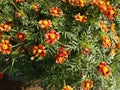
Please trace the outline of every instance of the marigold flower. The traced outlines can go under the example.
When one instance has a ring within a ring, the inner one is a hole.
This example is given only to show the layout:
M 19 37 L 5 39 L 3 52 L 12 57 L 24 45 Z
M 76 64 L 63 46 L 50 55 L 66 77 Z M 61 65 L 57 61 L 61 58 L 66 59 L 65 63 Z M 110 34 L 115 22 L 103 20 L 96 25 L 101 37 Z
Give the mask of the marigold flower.
M 87 22 L 87 17 L 83 15 L 80 15 L 80 13 L 76 14 L 78 15 L 74 15 L 74 19 L 77 21 L 82 22 Z
M 45 34 L 46 43 L 49 44 L 54 44 L 58 39 L 59 41 L 60 34 L 56 33 L 54 30 L 50 30 L 49 32 Z
M 61 55 L 57 54 L 59 55 L 55 55 L 54 58 L 55 58 L 55 62 L 58 63 L 63 64 L 65 62 L 65 58 Z
M 9 42 L 8 40 L 2 40 L 2 42 L 0 44 L 0 52 L 2 52 L 2 54 L 10 54 L 12 50 L 12 46 Z
M 58 54 L 54 56 L 56 63 L 58 63 L 63 64 L 68 57 L 69 53 L 70 54 L 69 50 L 65 50 L 65 48 L 64 47 L 60 47 L 58 50 Z
M 50 8 L 50 14 L 53 16 L 57 16 L 57 17 L 61 15 L 62 13 L 61 9 L 57 7 L 54 7 Z
M 106 79 L 110 74 L 110 67 L 105 63 L 107 62 L 102 62 L 104 61 L 100 62 L 99 66 L 98 67 L 98 73 L 102 74 Z
M 32 7 L 35 12 L 38 12 L 39 10 L 39 5 L 37 4 L 33 4 Z
M 37 45 L 39 46 L 34 46 L 33 49 L 33 53 L 36 57 L 37 56 L 41 58 L 45 56 L 46 56 L 46 52 L 45 47 L 41 44 Z
M 102 31 L 103 31 L 107 32 L 108 30 L 108 28 L 106 24 L 104 23 L 106 22 L 101 21 L 103 22 L 100 22 L 101 27 Z
M 16 34 L 16 38 L 21 42 L 25 40 L 26 36 L 27 35 L 21 32 L 19 32 Z
M 71 86 L 67 85 L 65 86 L 64 86 L 62 90 L 73 90 L 73 88 Z
M 46 19 L 47 20 L 41 20 L 39 21 L 39 25 L 41 29 L 47 29 L 51 27 L 52 27 L 52 22 L 51 21 Z
M 102 44 L 104 48 L 106 48 L 110 47 L 112 43 L 111 42 L 110 38 L 108 36 L 104 36 L 102 40 Z
M 21 3 L 25 1 L 23 0 L 16 0 L 17 4 L 18 2 Z
M 83 90 L 88 90 L 93 87 L 93 81 L 91 80 L 86 79 L 86 80 L 82 82 L 82 84 Z

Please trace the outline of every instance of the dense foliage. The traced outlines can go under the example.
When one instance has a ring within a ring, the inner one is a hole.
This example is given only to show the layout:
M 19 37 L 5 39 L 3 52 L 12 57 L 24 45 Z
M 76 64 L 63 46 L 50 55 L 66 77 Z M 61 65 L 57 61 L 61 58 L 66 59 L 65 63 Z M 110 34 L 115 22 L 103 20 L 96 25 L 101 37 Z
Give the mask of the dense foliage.
M 31 84 L 37 82 L 41 85 L 44 89 L 53 90 L 53 88 L 57 90 L 75 90 L 79 89 L 87 90 L 91 89 L 92 90 L 119 90 L 120 88 L 119 81 L 120 83 L 120 69 L 119 71 L 120 65 L 120 38 L 119 40 L 120 32 L 120 0 L 0 0 L 0 72 L 1 70 L 0 76 L 1 80 L 5 73 L 9 74 L 13 79 L 20 80 L 24 81 L 27 84 Z

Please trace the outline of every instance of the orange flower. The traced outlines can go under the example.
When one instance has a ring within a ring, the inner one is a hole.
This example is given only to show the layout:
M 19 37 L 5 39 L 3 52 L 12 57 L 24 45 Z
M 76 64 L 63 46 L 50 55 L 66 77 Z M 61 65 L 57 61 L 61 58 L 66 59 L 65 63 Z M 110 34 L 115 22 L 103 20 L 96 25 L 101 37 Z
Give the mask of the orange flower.
M 67 85 L 65 86 L 64 86 L 62 90 L 73 90 L 73 88 L 71 86 Z
M 33 49 L 33 53 L 36 57 L 37 56 L 41 58 L 45 56 L 46 56 L 46 52 L 45 47 L 41 44 L 37 45 L 39 46 L 34 46 Z
M 19 32 L 16 34 L 16 38 L 21 42 L 25 40 L 26 36 L 27 35 L 21 32 Z
M 38 12 L 39 10 L 39 5 L 37 4 L 33 4 L 32 7 L 35 12 Z
M 110 38 L 108 36 L 104 36 L 102 40 L 103 47 L 106 48 L 110 47 L 112 44 Z
M 98 72 L 103 75 L 103 76 L 107 78 L 110 74 L 110 68 L 106 63 L 102 61 L 102 63 L 101 61 L 98 67 Z
M 62 13 L 61 9 L 57 7 L 54 7 L 50 8 L 50 14 L 53 16 L 57 16 L 57 17 L 61 15 Z
M 16 2 L 20 2 L 21 3 L 25 1 L 23 0 L 16 0 Z
M 80 15 L 80 13 L 76 15 L 74 15 L 74 19 L 77 21 L 82 22 L 87 22 L 87 17 L 83 15 Z
M 108 30 L 108 28 L 106 24 L 102 21 L 103 22 L 100 22 L 101 27 L 102 31 L 103 31 L 107 32 Z
M 58 39 L 59 41 L 60 34 L 56 33 L 54 30 L 50 30 L 49 32 L 45 34 L 46 42 L 48 44 L 54 44 Z
M 47 20 L 41 20 L 39 21 L 39 25 L 41 29 L 47 29 L 51 27 L 52 26 L 52 22 L 51 21 L 46 19 Z
M 2 40 L 2 42 L 0 44 L 0 50 L 2 53 L 3 54 L 10 54 L 12 50 L 12 46 L 9 42 L 8 40 Z
M 86 79 L 86 80 L 82 82 L 82 84 L 83 90 L 88 90 L 93 87 L 93 81 L 91 80 Z

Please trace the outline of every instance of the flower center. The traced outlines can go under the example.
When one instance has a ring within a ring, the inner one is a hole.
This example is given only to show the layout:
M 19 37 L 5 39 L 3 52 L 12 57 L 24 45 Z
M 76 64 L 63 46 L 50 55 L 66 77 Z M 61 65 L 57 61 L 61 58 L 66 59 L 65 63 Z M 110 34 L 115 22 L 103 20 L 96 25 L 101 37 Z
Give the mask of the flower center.
M 24 35 L 19 35 L 19 38 L 22 38 L 23 36 Z
M 104 74 L 105 73 L 108 72 L 108 67 L 106 65 L 103 69 Z
M 89 88 L 90 88 L 90 83 L 86 83 L 86 87 Z
M 48 21 L 44 20 L 46 21 L 43 21 L 43 24 L 46 25 L 48 24 Z
M 55 15 L 56 14 L 59 12 L 56 10 L 53 11 Z
M 38 49 L 38 53 L 41 53 L 43 51 L 40 49 Z
M 3 44 L 2 48 L 6 50 L 7 48 L 8 50 L 8 45 L 4 44 Z
M 56 38 L 55 37 L 55 34 L 51 34 L 50 37 L 52 39 Z

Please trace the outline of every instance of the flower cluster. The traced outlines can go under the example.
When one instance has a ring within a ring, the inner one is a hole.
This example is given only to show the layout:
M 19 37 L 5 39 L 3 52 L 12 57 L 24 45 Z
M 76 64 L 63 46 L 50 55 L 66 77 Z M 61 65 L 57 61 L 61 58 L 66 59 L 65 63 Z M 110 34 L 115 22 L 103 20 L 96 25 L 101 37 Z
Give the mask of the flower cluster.
M 104 61 L 100 62 L 99 66 L 98 67 L 98 72 L 104 76 L 106 79 L 110 74 L 110 67 L 105 63 L 107 62 L 102 62 Z
M 12 50 L 12 46 L 9 42 L 8 40 L 2 40 L 2 42 L 0 44 L 0 52 L 2 52 L 2 54 L 10 54 Z
M 55 58 L 56 63 L 58 63 L 63 64 L 68 57 L 69 53 L 70 54 L 69 50 L 65 50 L 65 48 L 64 47 L 60 47 L 58 50 L 58 54 L 54 56 Z
M 74 15 L 74 19 L 79 22 L 87 22 L 87 17 L 83 15 L 80 15 L 80 13 L 76 14 L 78 15 Z
M 93 86 L 93 81 L 91 80 L 86 79 L 86 80 L 82 82 L 82 84 L 83 90 L 88 90 L 92 88 Z
M 102 13 L 110 20 L 113 20 L 115 15 L 115 8 L 112 6 L 111 6 L 109 1 L 107 0 L 95 0 L 91 2 L 93 3 L 91 4 L 97 5 Z
M 45 55 L 46 57 L 46 52 L 45 47 L 41 44 L 37 45 L 39 46 L 34 46 L 33 49 L 33 54 L 38 57 L 43 58 Z
M 46 43 L 49 44 L 54 44 L 58 39 L 59 41 L 60 34 L 55 32 L 55 30 L 50 30 L 49 32 L 45 34 Z

